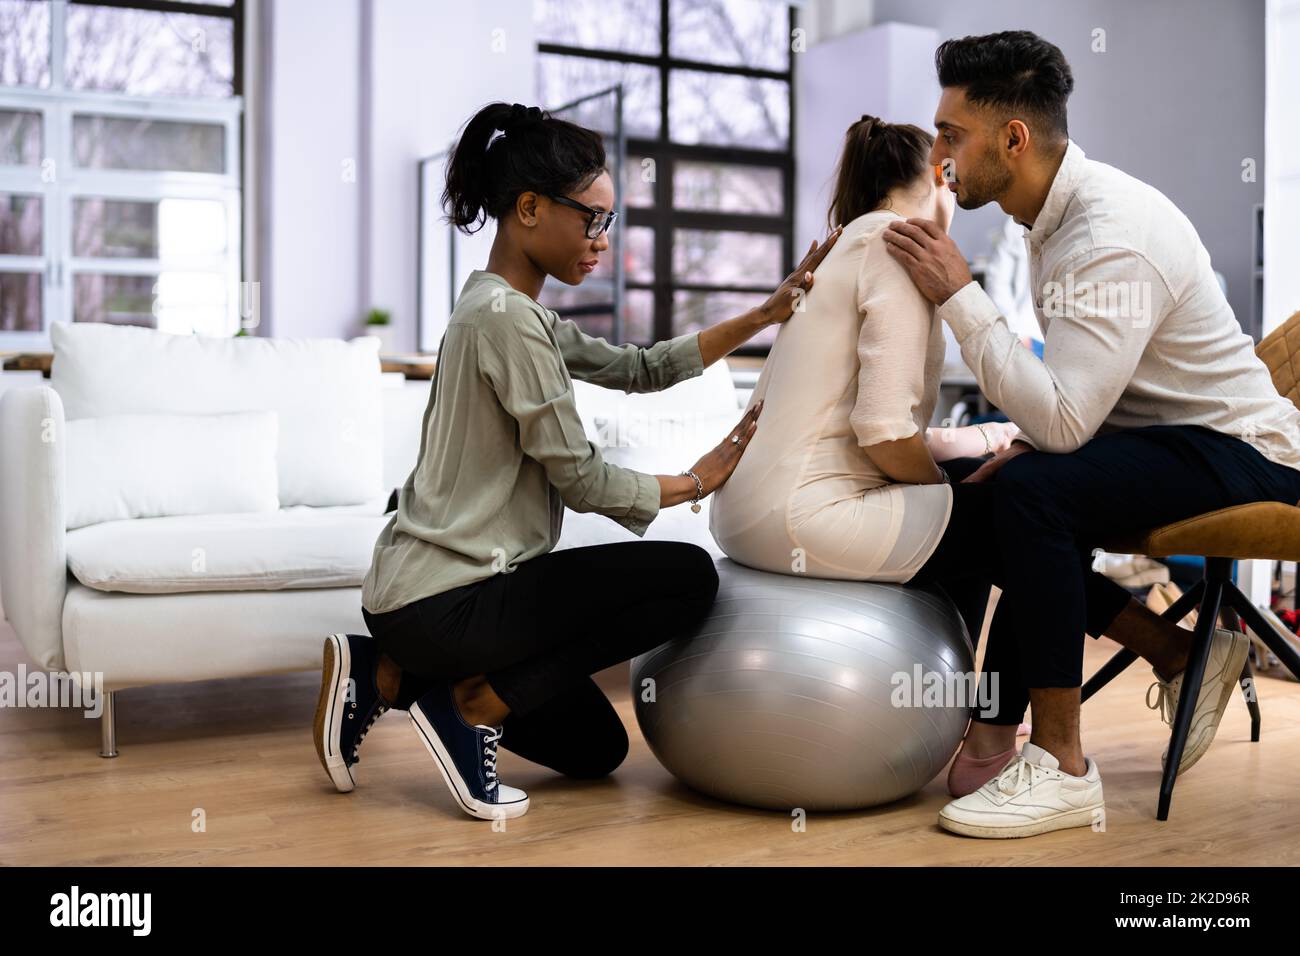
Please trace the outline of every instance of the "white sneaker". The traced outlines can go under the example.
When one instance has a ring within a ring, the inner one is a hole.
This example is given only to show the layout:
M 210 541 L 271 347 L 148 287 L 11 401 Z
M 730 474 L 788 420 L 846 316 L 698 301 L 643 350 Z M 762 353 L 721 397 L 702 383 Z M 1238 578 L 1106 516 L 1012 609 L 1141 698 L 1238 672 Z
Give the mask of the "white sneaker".
M 1012 838 L 1030 836 L 1055 830 L 1092 825 L 1104 811 L 1102 784 L 1097 766 L 1091 758 L 1086 758 L 1086 773 L 1082 776 L 1072 776 L 1059 770 L 1059 761 L 1039 746 L 1027 741 L 1018 755 L 1010 761 L 999 774 L 975 792 L 948 803 L 939 813 L 939 825 L 946 830 L 967 836 L 987 838 Z
M 1178 774 L 1184 773 L 1204 755 L 1215 736 L 1223 713 L 1236 688 L 1251 644 L 1246 634 L 1222 628 L 1216 628 L 1185 748 L 1181 759 Z M 1166 682 L 1153 670 L 1156 680 L 1147 690 L 1147 705 L 1152 709 L 1159 709 L 1164 723 L 1172 728 L 1177 709 L 1183 672 Z M 1167 744 L 1162 757 L 1162 767 L 1167 763 L 1168 748 Z M 1153 703 L 1150 696 L 1153 689 L 1157 689 L 1157 700 Z

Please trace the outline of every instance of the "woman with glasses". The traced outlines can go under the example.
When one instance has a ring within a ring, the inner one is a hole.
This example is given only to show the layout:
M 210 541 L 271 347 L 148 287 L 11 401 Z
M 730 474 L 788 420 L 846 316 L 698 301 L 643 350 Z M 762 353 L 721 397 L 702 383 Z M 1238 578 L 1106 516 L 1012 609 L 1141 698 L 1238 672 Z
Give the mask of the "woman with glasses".
M 468 233 L 495 219 L 496 232 L 486 267 L 472 272 L 461 291 L 441 343 L 416 466 L 399 493 L 397 510 L 377 540 L 362 594 L 363 614 L 373 639 L 341 634 L 327 639 L 316 738 L 320 759 L 340 790 L 351 790 L 359 743 L 375 719 L 391 707 L 405 710 L 460 808 L 485 820 L 522 815 L 529 805 L 525 792 L 501 783 L 496 772 L 497 745 L 564 774 L 585 779 L 609 775 L 625 758 L 629 742 L 622 721 L 590 675 L 695 629 L 714 602 L 719 581 L 709 552 L 685 542 L 627 542 L 555 551 L 564 509 L 602 514 L 641 537 L 660 509 L 701 500 L 726 482 L 756 431 L 760 406 L 750 408 L 718 446 L 678 475 L 650 475 L 609 464 L 587 439 L 575 405 L 572 378 L 630 392 L 654 392 L 698 375 L 765 327 L 786 320 L 835 237 L 817 246 L 762 306 L 709 328 L 640 348 L 594 338 L 536 301 L 547 275 L 575 287 L 594 271 L 608 247 L 615 195 L 600 135 L 531 107 L 493 102 L 470 119 L 448 161 L 443 205 L 452 224 Z

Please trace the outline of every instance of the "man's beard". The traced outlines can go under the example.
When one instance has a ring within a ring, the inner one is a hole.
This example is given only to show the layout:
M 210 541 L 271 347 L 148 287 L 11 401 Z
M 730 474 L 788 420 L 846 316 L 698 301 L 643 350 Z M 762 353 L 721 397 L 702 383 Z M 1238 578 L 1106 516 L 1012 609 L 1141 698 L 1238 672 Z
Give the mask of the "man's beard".
M 995 148 L 991 148 L 982 156 L 980 165 L 970 173 L 959 176 L 957 180 L 960 190 L 956 195 L 956 202 L 959 207 L 966 210 L 977 209 L 999 198 L 1011 185 L 1012 177 L 1010 172 L 1000 161 Z

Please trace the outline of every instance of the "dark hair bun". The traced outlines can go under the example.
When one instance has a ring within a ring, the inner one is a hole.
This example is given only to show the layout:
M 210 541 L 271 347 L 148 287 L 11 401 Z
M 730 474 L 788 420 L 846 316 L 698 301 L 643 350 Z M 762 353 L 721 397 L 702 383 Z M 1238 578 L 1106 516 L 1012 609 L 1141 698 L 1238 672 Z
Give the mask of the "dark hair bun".
M 496 127 L 509 135 L 531 125 L 537 125 L 542 123 L 543 117 L 542 111 L 536 106 L 525 106 L 519 103 L 513 103 L 510 112 L 499 120 Z

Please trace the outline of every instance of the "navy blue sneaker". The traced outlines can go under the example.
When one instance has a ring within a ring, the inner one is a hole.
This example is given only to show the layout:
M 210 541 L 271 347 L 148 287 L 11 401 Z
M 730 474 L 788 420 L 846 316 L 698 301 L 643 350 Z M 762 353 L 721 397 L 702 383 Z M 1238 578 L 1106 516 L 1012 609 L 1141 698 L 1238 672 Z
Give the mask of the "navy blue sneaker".
M 314 725 L 316 748 L 322 764 L 339 791 L 349 793 L 355 786 L 354 766 L 359 760 L 358 751 L 362 741 L 376 720 L 391 708 L 378 691 L 376 677 L 379 657 L 373 638 L 365 635 L 334 634 L 325 639 L 322 681 Z
M 462 718 L 455 705 L 451 682 L 440 682 L 409 707 L 408 714 L 417 733 L 433 758 L 456 801 L 467 813 L 481 819 L 515 818 L 522 815 L 528 810 L 529 799 L 524 791 L 499 783 L 496 770 L 497 745 L 502 735 L 502 728 L 483 725 L 471 726 Z

